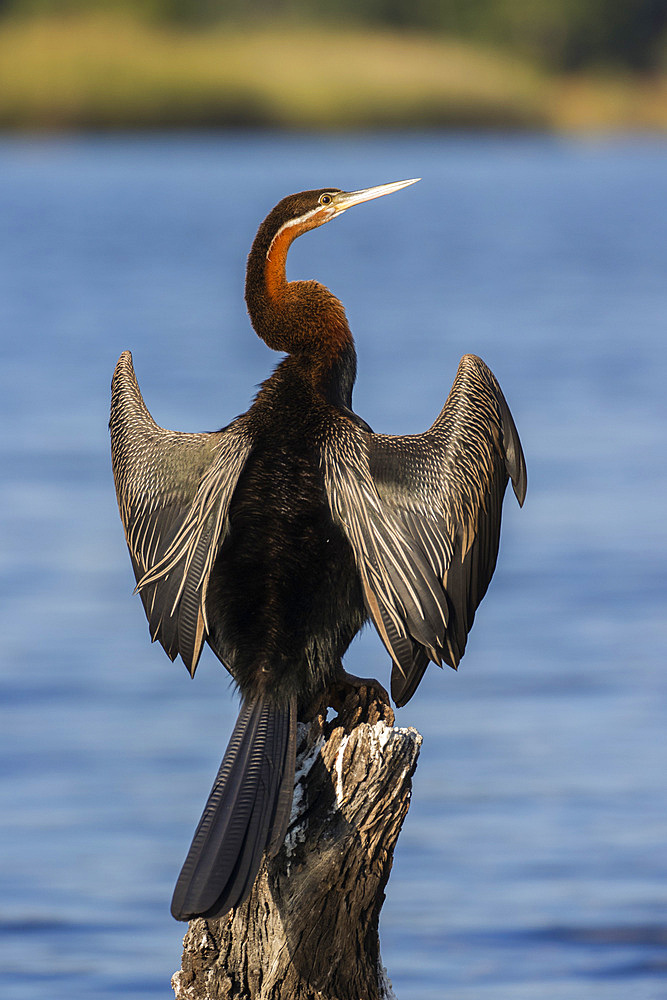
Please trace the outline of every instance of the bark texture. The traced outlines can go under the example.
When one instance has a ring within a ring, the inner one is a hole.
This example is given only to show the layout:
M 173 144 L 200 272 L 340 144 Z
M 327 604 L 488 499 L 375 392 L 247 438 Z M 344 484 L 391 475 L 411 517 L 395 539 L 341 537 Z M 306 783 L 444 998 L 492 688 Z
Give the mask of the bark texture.
M 375 699 L 373 690 L 361 687 L 349 693 L 336 717 L 329 722 L 320 714 L 309 725 L 299 725 L 296 783 L 291 821 L 284 847 L 275 858 L 264 862 L 248 900 L 221 920 L 192 920 L 185 936 L 182 969 L 171 979 L 177 1000 L 389 1000 L 394 996 L 380 960 L 378 922 L 395 847 L 408 807 L 421 740 L 417 730 L 393 728 L 393 713 L 387 704 Z

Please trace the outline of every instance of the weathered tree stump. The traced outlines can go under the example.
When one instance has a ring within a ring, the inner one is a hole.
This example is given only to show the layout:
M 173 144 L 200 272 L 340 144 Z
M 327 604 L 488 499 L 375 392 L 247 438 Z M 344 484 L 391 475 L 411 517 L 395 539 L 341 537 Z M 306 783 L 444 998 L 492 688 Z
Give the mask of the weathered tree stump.
M 284 847 L 275 858 L 265 861 L 247 901 L 220 920 L 193 919 L 185 936 L 182 969 L 171 979 L 177 1000 L 387 1000 L 394 996 L 380 959 L 378 922 L 396 844 L 408 807 L 421 738 L 417 730 L 393 728 L 393 711 L 365 687 L 350 692 L 336 717 L 327 723 L 323 714 L 299 728 L 296 783 L 291 821 Z

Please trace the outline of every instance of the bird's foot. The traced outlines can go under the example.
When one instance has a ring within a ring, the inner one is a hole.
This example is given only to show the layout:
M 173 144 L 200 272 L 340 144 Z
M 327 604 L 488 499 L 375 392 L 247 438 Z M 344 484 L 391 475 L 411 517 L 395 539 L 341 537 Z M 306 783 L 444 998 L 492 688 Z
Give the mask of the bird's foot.
M 368 722 L 372 725 L 381 720 L 392 727 L 395 720 L 388 692 L 375 678 L 362 678 L 347 672 L 341 667 L 339 674 L 329 689 L 327 699 L 328 705 L 333 708 L 342 716 L 344 715 L 350 727 L 363 720 Z

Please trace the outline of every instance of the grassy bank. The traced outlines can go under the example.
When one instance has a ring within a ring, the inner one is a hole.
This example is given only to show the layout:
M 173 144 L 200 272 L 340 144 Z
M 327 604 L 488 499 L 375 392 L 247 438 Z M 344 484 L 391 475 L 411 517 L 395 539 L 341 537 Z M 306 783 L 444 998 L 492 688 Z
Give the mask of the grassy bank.
M 456 41 L 415 34 L 312 28 L 218 28 L 199 33 L 170 30 L 122 17 L 79 17 L 0 22 L 0 128 L 49 130 L 210 126 L 257 126 L 321 129 L 376 127 L 611 128 L 667 128 L 667 79 L 642 82 L 615 79 L 551 77 L 509 56 Z

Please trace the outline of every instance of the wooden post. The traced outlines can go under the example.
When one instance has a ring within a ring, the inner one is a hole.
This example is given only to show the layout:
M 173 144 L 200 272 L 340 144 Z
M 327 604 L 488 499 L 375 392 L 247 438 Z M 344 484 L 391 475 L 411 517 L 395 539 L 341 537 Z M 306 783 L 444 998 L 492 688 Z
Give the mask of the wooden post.
M 394 997 L 380 958 L 378 921 L 398 836 L 409 806 L 412 779 L 422 739 L 417 730 L 393 728 L 393 712 L 370 688 L 361 687 L 350 692 L 336 717 L 327 723 L 323 714 L 299 728 L 295 792 L 290 825 L 284 847 L 274 859 L 264 863 L 247 901 L 220 920 L 193 919 L 185 936 L 182 969 L 171 979 L 177 1000 L 390 1000 Z

